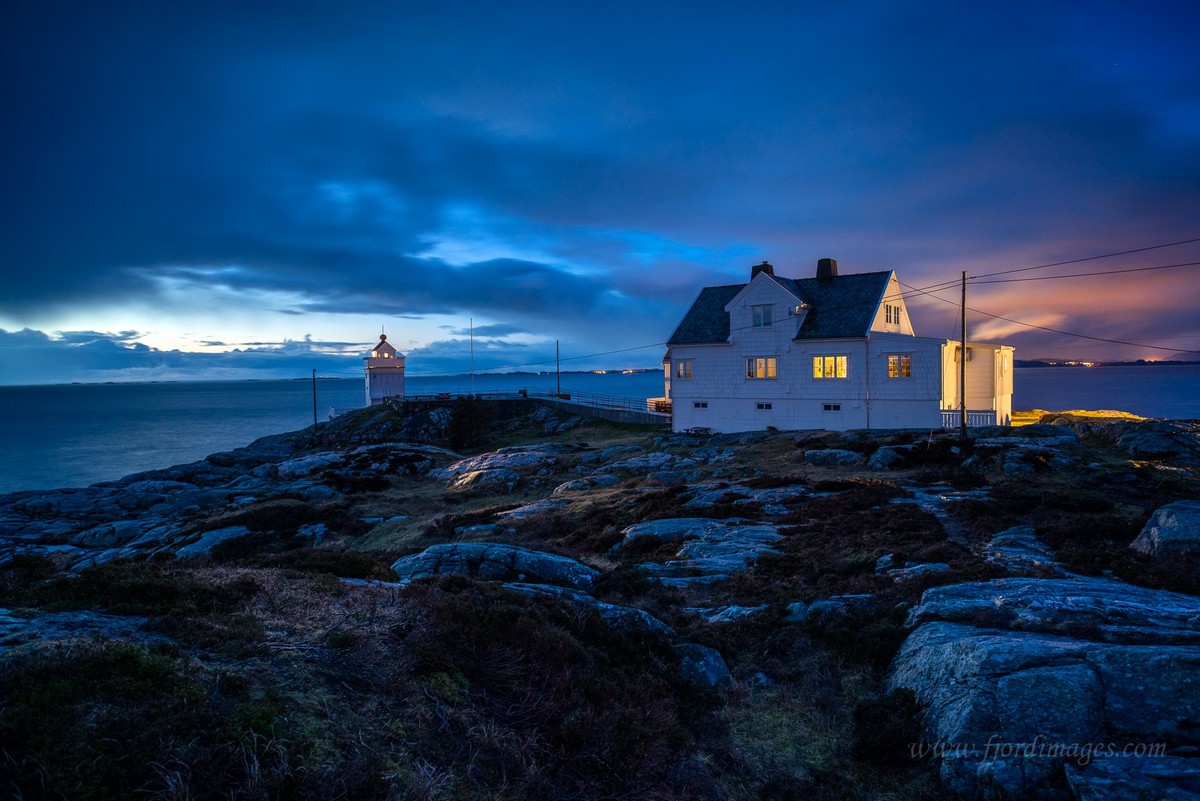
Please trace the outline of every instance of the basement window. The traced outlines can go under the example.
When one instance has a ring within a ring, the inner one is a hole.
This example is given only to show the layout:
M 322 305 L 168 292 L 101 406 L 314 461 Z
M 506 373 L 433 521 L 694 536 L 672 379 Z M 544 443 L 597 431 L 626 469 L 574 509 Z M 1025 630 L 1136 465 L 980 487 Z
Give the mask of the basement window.
M 824 403 L 823 406 L 823 411 L 828 412 L 835 412 L 841 410 L 841 404 L 829 403 Z
M 708 409 L 708 402 L 704 401 L 695 401 L 692 406 L 696 409 Z
M 773 404 L 769 402 L 759 402 L 755 404 L 757 410 L 772 410 Z

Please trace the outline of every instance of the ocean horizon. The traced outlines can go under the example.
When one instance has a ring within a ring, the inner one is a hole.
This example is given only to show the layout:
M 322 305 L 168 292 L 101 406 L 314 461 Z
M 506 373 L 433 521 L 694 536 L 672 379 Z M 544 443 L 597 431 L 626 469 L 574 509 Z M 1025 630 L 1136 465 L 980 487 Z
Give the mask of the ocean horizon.
M 243 446 L 260 437 L 308 428 L 313 422 L 312 380 L 307 377 L 291 379 L 195 380 L 47 384 L 0 387 L 0 493 L 81 486 L 204 458 L 209 454 Z M 1113 409 L 1155 418 L 1200 419 L 1200 365 L 1158 365 L 1146 366 L 1017 368 L 1013 409 Z M 651 368 L 636 372 L 488 373 L 407 377 L 406 390 L 410 395 L 529 390 L 556 391 L 583 393 L 625 398 L 661 397 L 663 386 L 661 371 Z M 317 418 L 324 421 L 332 408 L 356 407 L 364 404 L 364 384 L 362 378 L 317 378 Z

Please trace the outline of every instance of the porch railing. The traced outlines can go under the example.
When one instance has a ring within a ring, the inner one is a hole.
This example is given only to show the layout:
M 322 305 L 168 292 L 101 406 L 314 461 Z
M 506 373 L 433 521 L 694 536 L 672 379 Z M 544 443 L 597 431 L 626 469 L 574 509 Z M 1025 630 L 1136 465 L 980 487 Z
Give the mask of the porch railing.
M 997 413 L 993 410 L 968 410 L 966 414 L 968 427 L 980 427 L 997 425 Z M 942 410 L 942 428 L 955 428 L 961 425 L 961 410 Z

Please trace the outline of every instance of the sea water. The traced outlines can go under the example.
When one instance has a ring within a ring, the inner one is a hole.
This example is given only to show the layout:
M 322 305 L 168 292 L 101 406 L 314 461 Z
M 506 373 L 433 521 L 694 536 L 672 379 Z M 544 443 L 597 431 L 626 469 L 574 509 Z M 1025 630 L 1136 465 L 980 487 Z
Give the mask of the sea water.
M 132 473 L 198 460 L 211 453 L 239 447 L 260 437 L 305 428 L 313 422 L 313 389 L 309 380 L 285 381 L 221 381 L 0 387 L 0 492 L 82 486 Z M 1200 419 L 1200 365 L 1017 369 L 1013 409 L 1117 409 L 1149 417 Z M 519 374 L 407 378 L 405 387 L 410 394 L 516 391 L 524 388 L 634 398 L 661 396 L 662 374 L 655 370 L 631 374 L 609 373 Z M 317 382 L 317 417 L 325 420 L 331 407 L 362 406 L 364 389 L 361 379 L 325 379 Z
M 308 380 L 271 380 L 87 384 L 0 387 L 0 492 L 84 486 L 134 473 L 198 460 L 209 454 L 242 446 L 260 437 L 312 427 L 314 416 L 313 384 Z M 407 378 L 406 392 L 422 395 L 533 389 L 637 398 L 661 396 L 664 384 L 660 370 L 632 373 L 514 374 Z M 316 412 L 319 420 L 326 420 L 332 408 L 362 407 L 365 393 L 363 379 L 324 379 L 316 381 Z

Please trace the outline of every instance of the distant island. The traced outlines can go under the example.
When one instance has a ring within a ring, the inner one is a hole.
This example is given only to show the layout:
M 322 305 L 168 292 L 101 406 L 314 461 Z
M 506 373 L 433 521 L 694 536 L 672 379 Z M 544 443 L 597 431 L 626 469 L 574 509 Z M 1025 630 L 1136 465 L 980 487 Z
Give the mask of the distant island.
M 1065 367 L 1128 367 L 1198 365 L 1200 361 L 1166 360 L 1106 361 L 1097 361 L 1054 359 L 1038 359 L 1034 360 L 1014 360 L 1014 366 L 1018 368 Z

